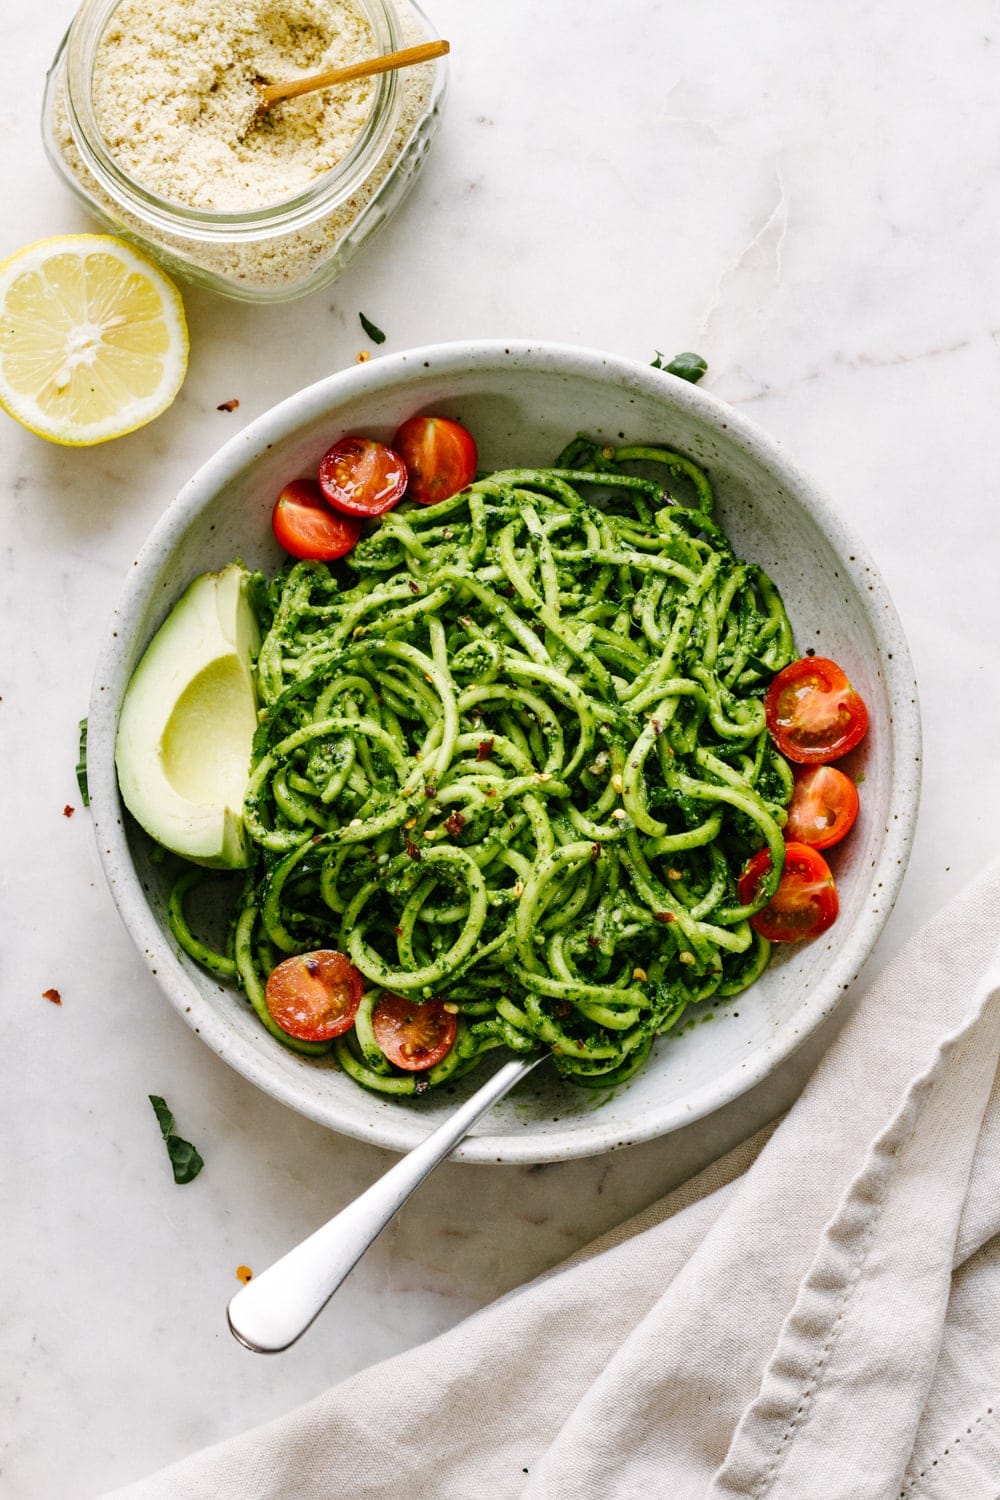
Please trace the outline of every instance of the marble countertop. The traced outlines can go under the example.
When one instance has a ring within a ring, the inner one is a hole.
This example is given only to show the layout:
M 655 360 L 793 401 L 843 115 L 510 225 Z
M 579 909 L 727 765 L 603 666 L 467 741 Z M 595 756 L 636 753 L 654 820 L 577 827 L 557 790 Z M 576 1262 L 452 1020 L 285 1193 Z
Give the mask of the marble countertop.
M 186 290 L 192 345 L 189 377 L 173 409 L 137 435 L 86 451 L 51 448 L 0 415 L 4 532 L 2 724 L 6 827 L 1 1190 L 6 1309 L 0 1323 L 0 1491 L 11 1500 L 89 1498 L 206 1444 L 286 1411 L 338 1379 L 446 1328 L 641 1207 L 790 1103 L 829 1037 L 821 1034 L 753 1094 L 679 1135 L 605 1158 L 533 1168 L 444 1166 L 390 1227 L 301 1344 L 272 1360 L 251 1356 L 230 1338 L 223 1315 L 241 1263 L 260 1268 L 370 1183 L 392 1160 L 386 1152 L 324 1132 L 259 1093 L 200 1044 L 158 992 L 113 909 L 75 782 L 76 739 L 99 642 L 138 545 L 180 485 L 238 427 L 301 386 L 352 363 L 364 347 L 359 310 L 388 332 L 383 352 L 463 337 L 523 337 L 589 345 L 642 361 L 692 348 L 708 359 L 707 387 L 761 423 L 818 479 L 875 555 L 904 622 L 920 683 L 925 739 L 924 795 L 909 874 L 868 970 L 880 968 L 915 928 L 993 855 L 1000 818 L 1000 704 L 994 655 L 1000 628 L 997 414 L 1000 407 L 1000 149 L 996 125 L 1000 54 L 995 12 L 981 0 L 921 8 L 892 0 L 819 8 L 782 0 L 709 4 L 433 0 L 432 17 L 453 45 L 451 91 L 442 131 L 420 180 L 398 216 L 333 286 L 287 307 L 257 308 Z M 43 77 L 73 5 L 8 0 L 3 61 L 0 257 L 41 236 L 93 227 L 45 162 L 37 129 Z M 146 1095 L 163 1094 L 209 1165 L 194 1185 L 175 1188 Z

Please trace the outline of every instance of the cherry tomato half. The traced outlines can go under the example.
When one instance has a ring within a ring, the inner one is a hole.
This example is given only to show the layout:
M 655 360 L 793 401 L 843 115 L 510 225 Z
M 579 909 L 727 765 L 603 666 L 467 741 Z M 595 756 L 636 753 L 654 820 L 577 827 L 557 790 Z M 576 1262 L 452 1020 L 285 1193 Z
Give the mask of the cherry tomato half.
M 414 416 L 403 423 L 393 438 L 392 447 L 404 460 L 409 476 L 406 497 L 426 506 L 449 498 L 472 482 L 475 477 L 478 457 L 475 441 L 465 428 L 451 419 L 429 416 Z
M 407 468 L 400 456 L 389 447 L 368 438 L 348 436 L 336 443 L 324 456 L 320 463 L 318 476 L 320 489 L 328 503 L 338 511 L 353 516 L 368 517 L 380 515 L 392 508 L 402 496 L 407 484 Z
M 867 730 L 868 716 L 865 704 L 836 663 L 822 657 L 806 657 L 792 663 L 776 675 L 764 697 L 767 726 L 778 748 L 788 759 L 798 763 L 825 763 L 838 759 L 858 744 Z
M 363 980 L 359 972 L 345 955 L 333 950 L 317 950 L 287 958 L 277 965 L 267 980 L 265 995 L 268 1010 L 280 1029 L 302 1040 L 327 1041 L 351 1029 L 364 992 Z
M 859 812 L 860 800 L 855 783 L 832 765 L 811 765 L 796 772 L 794 788 L 784 832 L 786 840 L 806 844 L 816 849 L 823 849 L 838 843 L 852 828 Z
M 361 535 L 362 525 L 361 521 L 334 513 L 325 502 L 317 482 L 300 478 L 284 486 L 272 511 L 272 526 L 276 540 L 285 551 L 296 558 L 329 561 L 342 557 L 352 549 Z
M 830 926 L 836 919 L 839 909 L 837 890 L 829 867 L 821 854 L 806 844 L 791 842 L 786 847 L 784 867 L 777 891 L 770 901 L 748 920 L 763 937 L 773 942 L 791 942 L 814 937 Z M 738 888 L 740 901 L 745 904 L 752 902 L 764 876 L 771 867 L 770 852 L 765 848 L 752 857 L 739 877 Z
M 421 1071 L 436 1065 L 447 1055 L 454 1043 L 457 1032 L 457 1015 L 448 1011 L 440 1000 L 429 1000 L 422 1003 L 389 994 L 380 998 L 372 1012 L 372 1027 L 376 1041 L 390 1062 L 407 1071 Z

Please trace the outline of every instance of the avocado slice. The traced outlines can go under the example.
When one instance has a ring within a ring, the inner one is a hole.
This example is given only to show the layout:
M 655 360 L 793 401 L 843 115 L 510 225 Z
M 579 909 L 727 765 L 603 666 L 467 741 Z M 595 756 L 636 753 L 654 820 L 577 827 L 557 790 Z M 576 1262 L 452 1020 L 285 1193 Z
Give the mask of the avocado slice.
M 159 844 L 202 866 L 231 869 L 247 867 L 253 854 L 243 826 L 242 807 L 250 770 L 251 746 L 258 716 L 253 664 L 261 638 L 249 597 L 249 572 L 236 562 L 221 571 L 198 576 L 178 600 L 148 646 L 130 680 L 123 700 L 116 740 L 116 765 L 122 798 L 135 819 Z

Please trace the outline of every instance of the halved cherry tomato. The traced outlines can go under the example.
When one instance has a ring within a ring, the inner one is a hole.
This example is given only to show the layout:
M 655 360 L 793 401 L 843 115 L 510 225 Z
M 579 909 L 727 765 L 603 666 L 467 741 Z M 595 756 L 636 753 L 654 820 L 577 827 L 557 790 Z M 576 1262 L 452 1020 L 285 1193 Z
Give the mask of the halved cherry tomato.
M 397 453 L 385 445 L 364 437 L 349 436 L 340 440 L 324 456 L 319 465 L 319 486 L 325 498 L 333 508 L 348 515 L 366 517 L 380 515 L 392 508 L 402 496 L 407 484 L 407 467 Z
M 362 525 L 361 521 L 334 513 L 325 501 L 317 482 L 300 478 L 284 486 L 272 511 L 272 526 L 276 540 L 285 551 L 296 558 L 329 561 L 342 557 L 352 549 L 361 535 Z
M 421 504 L 430 505 L 447 499 L 471 483 L 475 476 L 478 458 L 475 441 L 465 428 L 451 419 L 431 416 L 414 416 L 403 423 L 393 438 L 392 447 L 404 460 L 409 476 L 406 497 Z
M 453 1046 L 457 1032 L 457 1015 L 447 1010 L 441 1000 L 429 1000 L 421 1003 L 387 993 L 379 999 L 372 1012 L 372 1027 L 376 1041 L 390 1062 L 407 1071 L 421 1071 L 434 1066 L 446 1056 Z
M 814 937 L 830 926 L 838 916 L 839 902 L 836 887 L 829 867 L 821 854 L 806 844 L 791 842 L 786 846 L 784 867 L 776 894 L 763 908 L 749 919 L 752 927 L 771 942 L 791 942 Z M 770 852 L 765 848 L 752 857 L 739 877 L 738 888 L 740 901 L 745 904 L 752 902 L 764 876 L 771 867 Z
M 267 980 L 265 995 L 268 1010 L 280 1029 L 302 1040 L 325 1041 L 340 1035 L 350 1029 L 364 993 L 363 981 L 359 972 L 344 954 L 331 950 L 317 950 L 287 958 L 276 966 Z
M 841 668 L 831 660 L 819 657 L 806 657 L 792 663 L 776 675 L 765 696 L 765 710 L 767 726 L 779 750 L 789 759 L 798 763 L 825 763 L 838 759 L 858 744 L 867 730 L 868 716 L 864 701 L 851 685 Z
M 823 849 L 838 843 L 852 828 L 859 812 L 860 802 L 858 791 L 853 781 L 832 765 L 812 765 L 796 771 L 794 788 L 784 832 L 786 840 L 806 844 L 816 849 Z

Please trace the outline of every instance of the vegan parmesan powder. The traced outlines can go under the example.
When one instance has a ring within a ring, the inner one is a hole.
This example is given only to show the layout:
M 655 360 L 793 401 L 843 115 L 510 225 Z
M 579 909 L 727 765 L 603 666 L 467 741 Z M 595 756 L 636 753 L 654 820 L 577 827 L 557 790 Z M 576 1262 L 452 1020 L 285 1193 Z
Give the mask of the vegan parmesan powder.
M 367 78 L 286 101 L 256 119 L 255 84 L 297 79 L 374 56 L 378 49 L 369 22 L 355 5 L 314 0 L 122 0 L 101 39 L 91 87 L 96 120 L 109 152 L 136 183 L 163 198 L 195 208 L 227 212 L 257 209 L 292 197 L 342 160 L 359 134 L 370 111 L 375 85 Z
M 392 129 L 349 191 L 324 185 L 324 179 L 352 149 L 376 105 L 378 80 L 368 78 L 285 101 L 257 118 L 255 85 L 316 74 L 381 52 L 366 12 L 356 0 L 120 0 L 99 40 L 91 80 L 91 106 L 106 152 L 139 190 L 122 199 L 95 175 L 71 124 L 65 61 L 54 71 L 46 106 L 51 154 L 59 169 L 114 230 L 131 235 L 174 270 L 234 295 L 277 301 L 328 280 L 403 195 L 438 118 L 434 65 L 430 62 L 399 71 Z M 429 40 L 424 17 L 408 0 L 386 0 L 398 22 L 399 47 Z M 145 215 L 142 191 L 173 204 L 169 223 Z M 219 232 L 197 216 L 208 213 L 253 217 Z M 287 200 L 312 193 L 315 205 L 285 220 Z

